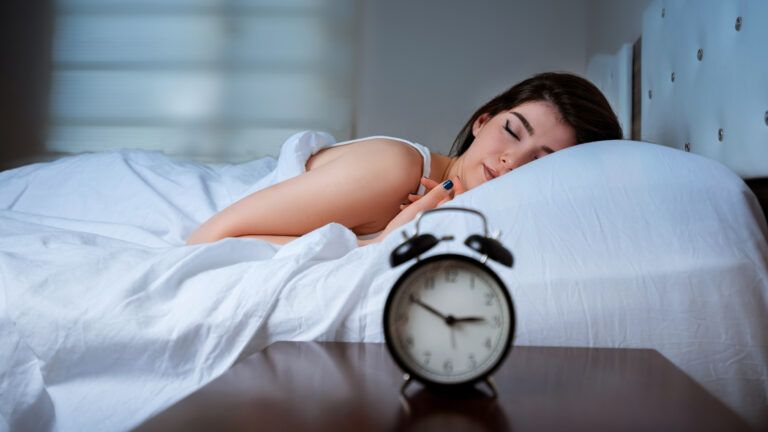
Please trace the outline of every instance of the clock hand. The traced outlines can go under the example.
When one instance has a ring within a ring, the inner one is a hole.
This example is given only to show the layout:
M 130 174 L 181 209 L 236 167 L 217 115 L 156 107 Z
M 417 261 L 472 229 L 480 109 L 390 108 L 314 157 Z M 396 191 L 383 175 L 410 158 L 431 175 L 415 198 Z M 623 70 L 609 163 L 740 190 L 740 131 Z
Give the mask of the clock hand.
M 409 297 L 410 301 L 415 303 L 421 306 L 430 312 L 434 314 L 442 319 L 449 325 L 453 324 L 454 318 L 451 316 L 446 316 L 441 313 L 432 307 L 426 304 L 411 294 Z
M 460 318 L 454 318 L 453 321 L 455 323 L 467 322 L 472 323 L 477 322 L 481 322 L 485 321 L 485 318 L 481 317 L 462 317 Z

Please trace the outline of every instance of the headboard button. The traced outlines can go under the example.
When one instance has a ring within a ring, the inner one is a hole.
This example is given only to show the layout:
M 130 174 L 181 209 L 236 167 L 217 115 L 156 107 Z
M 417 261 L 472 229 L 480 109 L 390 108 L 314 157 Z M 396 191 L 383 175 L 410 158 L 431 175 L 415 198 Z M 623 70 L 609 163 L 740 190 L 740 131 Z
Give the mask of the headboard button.
M 740 31 L 742 24 L 742 17 L 737 17 L 735 25 L 735 29 L 736 31 Z
M 721 127 L 718 131 L 718 139 L 721 143 L 723 141 L 724 135 L 724 131 Z
M 652 99 L 652 90 L 649 89 L 648 92 L 648 98 L 651 99 Z
M 698 49 L 697 54 L 697 58 L 700 62 L 702 60 L 703 56 L 703 49 Z
M 684 146 L 684 150 L 687 152 L 690 152 L 690 143 L 688 142 L 686 142 Z
M 663 18 L 665 17 L 666 9 L 664 8 L 662 8 L 661 13 L 661 17 Z
M 674 82 L 676 77 L 675 72 L 672 72 L 671 75 L 671 82 Z
M 764 115 L 764 120 L 766 124 L 767 126 L 768 124 L 768 111 L 766 111 Z

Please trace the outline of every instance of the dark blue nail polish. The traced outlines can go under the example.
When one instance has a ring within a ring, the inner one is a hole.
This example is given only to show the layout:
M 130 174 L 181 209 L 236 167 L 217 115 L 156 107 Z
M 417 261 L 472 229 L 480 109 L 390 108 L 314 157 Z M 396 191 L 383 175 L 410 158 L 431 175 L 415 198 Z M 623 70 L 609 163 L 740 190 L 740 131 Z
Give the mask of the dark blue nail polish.
M 449 190 L 453 187 L 453 182 L 449 179 L 450 180 L 446 180 L 442 185 L 444 189 Z

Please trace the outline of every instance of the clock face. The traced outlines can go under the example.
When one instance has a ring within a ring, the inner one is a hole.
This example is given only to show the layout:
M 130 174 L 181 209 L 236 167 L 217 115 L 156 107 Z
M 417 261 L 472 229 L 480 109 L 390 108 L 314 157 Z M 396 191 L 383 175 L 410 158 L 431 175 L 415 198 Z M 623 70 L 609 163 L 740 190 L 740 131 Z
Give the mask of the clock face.
M 385 310 L 385 332 L 387 343 L 395 358 L 403 369 L 424 381 L 439 384 L 455 384 L 471 382 L 486 375 L 500 363 L 509 348 L 514 329 L 514 313 L 509 295 L 500 279 L 489 269 L 475 260 L 459 255 L 445 254 L 430 257 L 419 262 L 400 277 L 389 296 Z

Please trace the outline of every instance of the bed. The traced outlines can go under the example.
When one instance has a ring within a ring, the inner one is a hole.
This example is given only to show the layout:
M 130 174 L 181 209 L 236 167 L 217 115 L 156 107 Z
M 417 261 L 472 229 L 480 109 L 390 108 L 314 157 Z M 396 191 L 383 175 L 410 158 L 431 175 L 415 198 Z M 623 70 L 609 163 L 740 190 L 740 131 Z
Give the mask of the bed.
M 625 42 L 615 53 L 599 53 L 588 62 L 588 77 L 602 89 L 616 111 L 627 138 L 658 144 L 718 161 L 741 178 L 757 198 L 755 214 L 768 214 L 768 60 L 762 53 L 768 38 L 768 3 L 749 0 L 721 1 L 670 1 L 658 0 L 651 3 L 642 16 L 642 34 L 639 40 Z M 768 400 L 764 382 L 768 373 L 765 360 L 752 363 L 752 371 L 725 375 L 720 367 L 736 360 L 723 363 L 712 363 L 696 371 L 677 362 L 689 374 L 755 424 L 768 425 Z M 762 390 L 746 391 L 733 383 L 740 381 L 763 381 Z M 754 340 L 763 350 L 768 342 L 763 336 Z M 765 315 L 768 311 L 763 300 L 758 313 Z M 757 265 L 764 266 L 767 259 L 763 256 Z
M 309 153 L 333 140 L 325 134 L 307 131 L 287 139 L 278 158 L 265 158 L 241 164 L 205 164 L 174 160 L 156 151 L 124 150 L 79 155 L 0 172 L 0 430 L 122 430 L 134 427 L 219 376 L 237 362 L 279 340 L 383 341 L 382 312 L 386 293 L 405 268 L 389 268 L 388 255 L 415 226 L 407 224 L 380 243 L 358 248 L 354 232 L 336 223 L 327 224 L 283 246 L 246 238 L 232 238 L 209 244 L 185 246 L 184 238 L 209 215 L 267 182 L 297 174 Z M 653 32 L 667 32 L 654 19 L 705 20 L 706 12 L 683 19 L 681 3 L 653 3 L 644 17 L 642 83 L 660 109 L 642 102 L 643 139 L 607 141 L 580 145 L 542 158 L 457 197 L 448 204 L 481 210 L 517 258 L 513 269 L 489 263 L 510 288 L 518 313 L 517 345 L 533 345 L 654 348 L 743 416 L 758 423 L 768 404 L 768 227 L 757 197 L 744 180 L 768 175 L 768 167 L 758 145 L 765 145 L 768 133 L 736 114 L 724 128 L 735 149 L 742 144 L 750 156 L 742 159 L 725 150 L 709 152 L 710 136 L 692 126 L 697 118 L 684 119 L 685 108 L 663 100 L 676 96 L 655 74 L 666 76 L 665 61 L 645 70 L 666 54 L 653 53 Z M 471 216 L 437 214 L 423 221 L 421 229 L 463 238 L 481 229 Z M 745 10 L 724 11 L 712 1 L 716 13 L 743 17 L 743 36 L 765 41 L 765 31 L 747 24 L 768 20 L 766 8 L 755 1 L 735 4 Z M 668 134 L 659 110 L 670 109 L 692 144 Z M 459 242 L 444 242 L 429 253 L 471 253 Z M 691 72 L 676 68 L 677 85 Z M 754 92 L 742 96 L 767 100 L 766 93 Z M 736 132 L 744 123 L 752 132 Z M 705 45 L 707 60 L 715 49 Z M 761 80 L 768 74 L 763 60 Z

